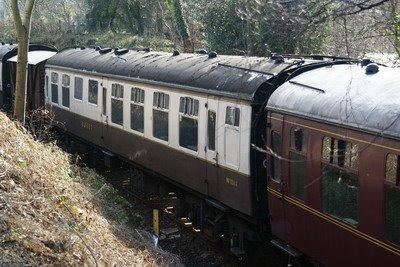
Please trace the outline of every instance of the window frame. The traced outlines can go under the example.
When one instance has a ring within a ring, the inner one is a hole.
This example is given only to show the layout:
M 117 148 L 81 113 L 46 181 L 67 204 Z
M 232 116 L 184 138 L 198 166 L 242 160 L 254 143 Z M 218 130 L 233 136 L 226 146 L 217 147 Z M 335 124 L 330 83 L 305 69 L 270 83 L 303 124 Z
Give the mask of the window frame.
M 60 106 L 66 109 L 70 109 L 71 107 L 71 75 L 63 73 L 61 76 L 61 104 Z M 64 105 L 64 89 L 68 89 L 68 106 Z M 64 83 L 64 78 L 68 78 L 68 84 L 66 83 Z
M 119 83 L 112 83 L 111 86 L 110 108 L 110 116 L 111 114 L 110 122 L 114 125 L 118 127 L 124 127 L 124 101 L 125 87 L 123 84 Z M 113 121 L 113 100 L 120 101 L 122 102 L 122 124 L 117 123 Z M 114 91 L 118 94 L 122 92 L 122 95 L 114 95 Z M 123 89 L 120 91 L 118 91 L 118 89 Z
M 50 79 L 48 74 L 46 74 L 45 77 L 45 98 L 48 99 L 49 99 L 50 89 Z M 0 82 L 1 84 L 1 79 Z
M 396 246 L 400 246 L 400 243 L 396 243 L 395 241 L 391 240 L 388 234 L 387 215 L 388 217 L 387 208 L 387 194 L 388 190 L 392 190 L 397 191 L 399 195 L 400 193 L 400 155 L 396 153 L 386 153 L 385 156 L 384 174 L 383 185 L 383 193 L 382 210 L 383 232 L 383 236 L 386 241 Z M 391 154 L 397 157 L 396 176 L 396 181 L 392 181 L 387 179 L 387 172 L 388 158 Z
M 60 105 L 59 90 L 60 89 L 59 86 L 60 76 L 58 72 L 56 72 L 52 71 L 50 75 L 50 86 L 50 102 L 53 104 Z M 54 102 L 53 95 L 53 85 L 57 86 L 57 102 Z M 57 77 L 55 82 L 53 79 L 53 77 Z
M 192 97 L 182 96 L 179 99 L 178 123 L 178 143 L 179 147 L 196 154 L 199 152 L 199 119 L 200 101 L 197 99 Z M 181 128 L 182 118 L 184 118 L 195 121 L 195 122 L 197 126 L 197 135 L 196 150 L 183 146 L 182 147 L 181 140 Z M 183 103 L 183 111 L 181 108 Z
M 384 171 L 385 169 L 384 179 L 384 183 L 387 185 L 398 187 L 400 188 L 400 155 L 393 153 L 386 153 L 385 160 L 385 166 Z M 396 176 L 396 181 L 394 182 L 387 179 L 387 171 L 388 157 L 391 155 L 397 156 L 397 163 Z
M 215 110 L 211 109 L 210 109 L 208 110 L 207 111 L 207 142 L 206 146 L 208 151 L 216 152 L 217 150 L 217 129 L 217 113 Z M 213 114 L 214 114 L 214 132 L 214 142 L 213 140 L 214 145 L 213 148 L 210 148 L 210 115 Z
M 333 145 L 332 139 L 345 142 L 350 144 L 355 145 L 359 148 L 359 143 L 355 142 L 339 137 L 335 137 L 331 135 L 323 135 L 322 137 L 320 153 L 320 160 L 321 180 L 320 178 L 321 211 L 325 214 L 338 220 L 352 227 L 357 228 L 360 226 L 360 218 L 361 213 L 360 208 L 361 207 L 360 202 L 360 176 L 359 171 L 360 161 L 360 149 L 357 150 L 357 164 L 355 169 L 350 166 L 345 166 L 346 159 L 344 153 L 344 166 L 340 166 L 339 163 L 335 163 L 334 157 L 331 163 L 332 155 L 334 156 L 334 152 L 330 151 L 330 159 L 328 160 L 324 158 L 324 142 L 325 138 L 331 138 L 331 151 L 332 149 L 332 143 Z M 323 184 L 322 186 L 323 178 L 323 169 L 324 165 L 329 166 L 327 167 L 338 169 L 336 170 L 347 172 L 357 177 L 357 199 L 358 197 L 357 206 L 357 223 L 353 224 L 347 221 L 342 218 L 338 217 L 333 214 L 331 214 L 324 210 L 323 199 Z
M 143 136 L 145 131 L 145 107 L 146 95 L 146 91 L 140 87 L 134 86 L 130 88 L 131 96 L 130 94 L 129 109 L 130 111 L 129 116 L 130 122 L 129 129 L 135 133 Z M 132 105 L 143 108 L 143 132 L 136 130 L 132 128 Z M 137 100 L 136 97 L 136 92 L 140 92 L 141 94 L 139 95 L 144 97 L 139 97 L 141 98 Z M 135 91 L 135 98 L 133 98 L 134 93 Z
M 292 154 L 296 154 L 297 156 L 304 157 L 305 159 L 305 171 L 306 186 L 308 183 L 308 150 L 309 136 L 309 132 L 305 129 L 300 127 L 294 126 L 290 128 L 289 135 L 289 150 L 288 148 L 289 161 L 288 168 L 289 166 L 288 174 L 289 186 L 289 190 L 292 196 L 301 201 L 305 203 L 307 202 L 309 194 L 308 193 L 308 188 L 305 188 L 305 199 L 303 199 L 297 196 L 292 192 L 292 188 L 291 165 L 292 164 L 291 157 Z M 294 134 L 295 130 L 300 130 L 303 132 L 302 149 L 300 150 L 297 149 L 295 143 L 292 143 L 292 134 Z
M 320 161 L 321 159 L 321 164 L 325 164 L 334 167 L 338 168 L 344 171 L 348 171 L 358 176 L 359 176 L 359 163 L 360 155 L 360 151 L 358 148 L 357 155 L 357 163 L 356 168 L 345 166 L 346 162 L 345 154 L 344 157 L 344 166 L 340 166 L 339 163 L 334 163 L 334 159 L 333 157 L 333 162 L 329 162 L 332 160 L 328 160 L 324 158 L 323 152 L 324 146 L 323 148 L 325 138 L 329 138 L 334 139 L 339 141 L 343 141 L 350 144 L 355 145 L 359 148 L 359 144 L 356 142 L 352 142 L 344 139 L 340 139 L 335 137 L 329 136 L 323 136 L 322 141 L 321 152 L 320 150 L 321 154 Z M 332 152 L 331 152 L 330 156 L 331 158 L 332 156 Z
M 99 99 L 99 92 L 100 82 L 98 80 L 89 78 L 88 81 L 88 86 L 87 90 L 88 94 L 88 98 L 87 100 L 88 104 L 94 106 L 98 107 L 99 103 L 98 105 Z M 90 99 L 90 82 L 92 82 L 90 81 L 98 83 L 97 84 L 97 94 L 96 103 L 91 102 Z
M 74 100 L 82 102 L 84 101 L 84 81 L 85 81 L 83 77 L 77 76 L 75 76 L 74 79 L 74 92 L 73 96 Z M 82 97 L 81 99 L 77 98 L 76 97 L 76 89 L 77 81 L 78 79 L 82 80 L 82 84 L 81 93 Z
M 268 164 L 270 169 L 269 172 L 271 173 L 270 178 L 272 179 L 269 179 L 275 183 L 280 184 L 281 184 L 284 178 L 283 179 L 282 168 L 282 160 L 271 154 L 270 156 L 269 154 L 269 159 L 270 163 Z M 270 131 L 270 148 L 273 152 L 274 153 L 282 157 L 283 149 L 283 133 L 279 131 L 273 129 L 271 130 Z M 278 135 L 280 140 L 280 148 L 279 146 L 280 151 L 279 151 L 281 155 L 277 154 L 277 151 L 274 151 L 274 134 Z M 280 175 L 279 180 L 275 179 L 276 177 L 275 171 L 275 167 L 276 159 L 279 163 L 279 167 Z
M 156 140 L 163 143 L 168 144 L 169 144 L 170 140 L 170 133 L 169 129 L 170 125 L 170 105 L 171 99 L 169 94 L 161 91 L 154 91 L 152 95 L 153 99 L 152 110 L 152 137 Z M 167 114 L 168 129 L 167 130 L 168 136 L 167 140 L 164 140 L 159 138 L 155 136 L 154 117 L 154 111 L 163 112 Z M 160 105 L 160 96 L 164 96 L 163 97 L 162 105 Z M 156 104 L 156 100 L 157 98 L 157 102 Z M 165 100 L 168 99 L 168 101 Z
M 240 128 L 241 120 L 241 108 L 236 106 L 232 106 L 228 105 L 225 110 L 225 124 L 226 126 L 230 126 L 235 128 L 238 129 Z M 233 110 L 234 110 L 234 114 L 233 123 L 232 125 L 228 120 L 228 110 L 232 111 Z

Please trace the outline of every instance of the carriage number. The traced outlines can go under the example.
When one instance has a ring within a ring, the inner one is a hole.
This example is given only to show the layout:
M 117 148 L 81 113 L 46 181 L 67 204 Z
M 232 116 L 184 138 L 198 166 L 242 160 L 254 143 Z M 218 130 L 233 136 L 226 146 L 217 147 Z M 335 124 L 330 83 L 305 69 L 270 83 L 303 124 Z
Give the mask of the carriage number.
M 93 129 L 93 127 L 91 123 L 86 122 L 82 121 L 81 123 L 81 127 L 87 130 L 92 131 Z
M 238 187 L 238 181 L 234 179 L 227 177 L 226 178 L 226 183 L 234 187 Z

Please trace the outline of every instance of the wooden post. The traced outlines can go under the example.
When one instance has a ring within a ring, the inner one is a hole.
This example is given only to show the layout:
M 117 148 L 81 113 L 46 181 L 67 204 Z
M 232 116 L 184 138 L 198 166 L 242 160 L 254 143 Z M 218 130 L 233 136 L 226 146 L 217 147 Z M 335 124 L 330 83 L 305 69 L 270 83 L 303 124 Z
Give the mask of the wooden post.
M 153 232 L 158 238 L 160 234 L 159 221 L 159 210 L 157 209 L 153 209 Z

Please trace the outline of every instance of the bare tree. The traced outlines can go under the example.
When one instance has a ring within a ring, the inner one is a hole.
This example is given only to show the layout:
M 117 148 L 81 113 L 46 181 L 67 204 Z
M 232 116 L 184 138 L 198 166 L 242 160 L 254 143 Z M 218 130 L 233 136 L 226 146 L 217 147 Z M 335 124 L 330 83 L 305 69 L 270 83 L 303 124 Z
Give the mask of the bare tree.
M 17 71 L 15 89 L 14 109 L 13 114 L 15 118 L 19 120 L 24 122 L 25 118 L 27 81 L 28 57 L 29 41 L 30 37 L 31 23 L 32 14 L 35 3 L 35 0 L 26 0 L 23 13 L 22 15 L 19 8 L 19 0 L 12 0 L 11 3 L 13 18 L 17 35 L 18 45 L 18 50 Z

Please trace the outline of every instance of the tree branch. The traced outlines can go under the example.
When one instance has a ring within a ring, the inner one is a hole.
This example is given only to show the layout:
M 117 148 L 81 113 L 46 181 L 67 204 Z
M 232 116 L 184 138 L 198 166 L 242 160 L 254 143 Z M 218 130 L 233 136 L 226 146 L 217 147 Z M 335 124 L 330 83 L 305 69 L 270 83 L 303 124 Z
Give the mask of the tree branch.
M 26 4 L 25 5 L 24 13 L 23 24 L 25 28 L 25 29 L 30 28 L 31 19 L 34 5 L 35 4 L 35 0 L 27 0 Z
M 18 0 L 12 0 L 11 3 L 12 7 L 12 11 L 14 23 L 17 31 L 17 35 L 20 35 L 23 31 L 23 25 L 22 20 L 20 14 L 18 3 Z

